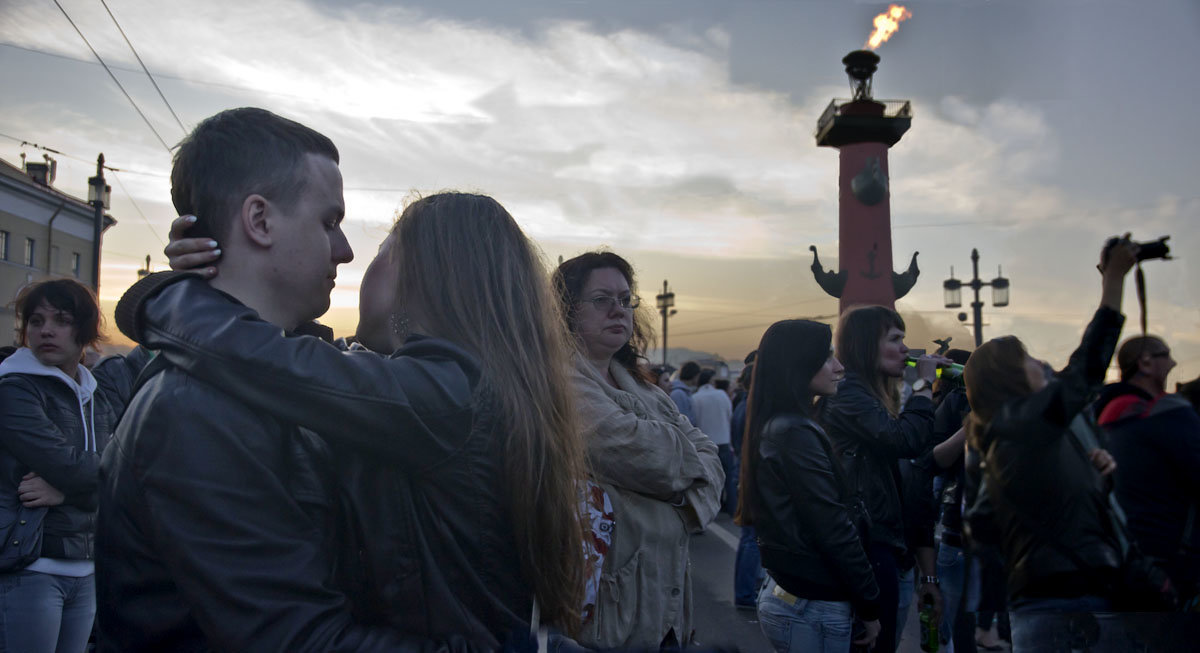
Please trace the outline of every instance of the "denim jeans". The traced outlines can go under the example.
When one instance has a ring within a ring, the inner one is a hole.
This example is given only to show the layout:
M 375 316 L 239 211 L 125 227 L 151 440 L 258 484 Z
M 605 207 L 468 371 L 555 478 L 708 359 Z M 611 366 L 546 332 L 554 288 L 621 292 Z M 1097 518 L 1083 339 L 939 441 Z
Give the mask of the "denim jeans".
M 914 599 L 916 567 L 899 572 L 898 581 L 899 588 L 898 595 L 897 620 L 895 630 L 895 642 L 893 650 L 898 649 L 908 618 L 908 614 Z
M 762 631 L 778 653 L 804 653 L 808 652 L 845 653 L 850 650 L 853 618 L 850 602 L 821 601 L 797 598 L 793 605 L 774 595 L 776 584 L 772 578 L 763 586 L 758 599 L 758 615 Z
M 0 575 L 0 652 L 29 653 L 80 653 L 85 650 L 92 629 L 96 608 L 94 575 L 77 578 L 23 570 Z
M 952 642 L 955 622 L 958 617 L 963 589 L 968 577 L 965 561 L 965 554 L 962 548 L 941 543 L 938 548 L 937 567 L 943 599 L 943 611 L 942 620 L 939 627 L 940 639 L 943 644 Z M 980 581 L 978 563 L 973 560 L 971 565 L 970 583 L 967 588 L 968 594 L 964 608 L 967 617 L 971 617 L 970 637 L 974 637 L 973 614 L 978 604 Z
M 764 573 L 761 567 L 761 558 L 756 538 L 756 532 L 754 527 L 741 527 L 741 533 L 735 559 L 734 594 L 736 605 L 751 606 L 755 605 L 758 593 L 761 586 Z
M 1138 626 L 1139 620 L 1147 616 L 1134 613 L 1113 613 L 1107 599 L 1092 596 L 1074 598 L 1023 599 L 1013 602 L 1010 611 L 1013 653 L 1054 653 L 1070 651 L 1086 651 L 1094 653 L 1158 650 L 1169 650 L 1159 648 L 1151 642 L 1153 629 Z

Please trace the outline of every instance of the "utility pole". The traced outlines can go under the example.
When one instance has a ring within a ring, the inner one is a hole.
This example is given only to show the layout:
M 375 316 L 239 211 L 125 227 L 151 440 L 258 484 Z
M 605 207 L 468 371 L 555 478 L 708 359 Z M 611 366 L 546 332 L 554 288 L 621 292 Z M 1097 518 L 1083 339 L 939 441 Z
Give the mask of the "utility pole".
M 1010 280 L 1001 276 L 1001 272 L 998 268 L 998 276 L 989 282 L 982 281 L 979 276 L 979 251 L 973 247 L 971 257 L 973 264 L 973 278 L 969 283 L 965 284 L 953 277 L 953 268 L 951 268 L 951 278 L 943 282 L 946 308 L 959 308 L 962 304 L 962 297 L 961 288 L 965 285 L 971 288 L 974 293 L 974 299 L 972 303 L 975 346 L 979 348 L 983 343 L 982 330 L 982 313 L 983 303 L 980 297 L 980 290 L 985 286 L 991 286 L 993 290 L 993 306 L 1002 307 L 1009 305 L 1009 294 Z M 968 319 L 964 312 L 958 314 L 958 319 L 964 322 Z
M 111 187 L 106 184 L 104 176 L 104 156 L 102 152 L 98 157 L 96 176 L 89 178 L 89 194 L 88 201 L 94 208 L 93 243 L 93 288 L 99 296 L 101 242 L 104 220 L 104 210 L 108 207 L 111 194 Z
M 662 317 L 662 344 L 663 366 L 667 365 L 667 347 L 668 325 L 668 318 L 678 312 L 673 308 L 675 301 L 675 294 L 669 290 L 668 281 L 664 279 L 663 286 L 663 292 L 656 296 L 656 305 Z

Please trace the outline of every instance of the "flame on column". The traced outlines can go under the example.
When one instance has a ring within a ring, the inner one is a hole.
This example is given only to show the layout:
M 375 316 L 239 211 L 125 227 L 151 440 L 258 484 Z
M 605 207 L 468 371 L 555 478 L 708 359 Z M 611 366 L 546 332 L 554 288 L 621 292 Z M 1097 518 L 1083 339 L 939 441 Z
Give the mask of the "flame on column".
M 864 47 L 865 49 L 874 50 L 891 37 L 898 29 L 899 23 L 911 17 L 913 13 L 903 6 L 892 4 L 887 11 L 876 16 L 873 22 L 875 29 L 868 39 Z

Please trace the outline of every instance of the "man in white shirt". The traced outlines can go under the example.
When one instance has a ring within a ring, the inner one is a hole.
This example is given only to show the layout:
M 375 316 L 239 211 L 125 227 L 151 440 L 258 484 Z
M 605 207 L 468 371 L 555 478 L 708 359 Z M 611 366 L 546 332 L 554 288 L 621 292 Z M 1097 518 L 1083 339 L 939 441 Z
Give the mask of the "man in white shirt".
M 717 445 L 719 457 L 726 475 L 726 486 L 723 496 L 722 509 L 732 515 L 736 510 L 736 489 L 731 484 L 736 477 L 733 472 L 735 458 L 731 446 L 731 430 L 732 402 L 727 392 L 715 388 L 711 383 L 716 372 L 706 368 L 701 373 L 699 379 L 699 387 L 691 398 L 697 426 Z

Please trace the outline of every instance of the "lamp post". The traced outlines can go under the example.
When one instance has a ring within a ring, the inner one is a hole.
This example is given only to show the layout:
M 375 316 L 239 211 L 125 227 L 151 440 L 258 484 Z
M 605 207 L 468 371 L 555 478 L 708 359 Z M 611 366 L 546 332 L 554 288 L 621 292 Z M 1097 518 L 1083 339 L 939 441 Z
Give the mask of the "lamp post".
M 951 267 L 951 277 L 943 282 L 945 308 L 958 308 L 962 306 L 962 289 L 964 285 L 974 290 L 974 300 L 971 305 L 973 310 L 975 346 L 979 347 L 983 344 L 982 331 L 982 313 L 983 303 L 980 298 L 980 290 L 985 286 L 991 286 L 993 290 L 993 307 L 1003 307 L 1009 305 L 1009 293 L 1010 281 L 1006 278 L 1002 277 L 999 268 L 997 277 L 987 282 L 981 280 L 979 276 L 979 255 L 978 250 L 973 248 L 971 256 L 973 267 L 973 279 L 966 284 L 955 278 Z M 958 315 L 959 320 L 965 322 L 967 317 L 964 311 Z
M 104 155 L 100 153 L 97 160 L 97 174 L 89 179 L 88 203 L 94 207 L 93 244 L 93 288 L 99 296 L 100 266 L 101 236 L 103 228 L 104 210 L 109 207 L 111 192 L 111 187 L 106 184 L 104 176 Z
M 668 281 L 664 280 L 662 293 L 656 296 L 656 303 L 658 310 L 662 317 L 662 342 L 663 366 L 667 366 L 667 346 L 668 318 L 678 313 L 673 307 L 675 303 L 675 294 L 669 290 Z

